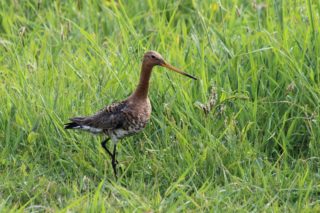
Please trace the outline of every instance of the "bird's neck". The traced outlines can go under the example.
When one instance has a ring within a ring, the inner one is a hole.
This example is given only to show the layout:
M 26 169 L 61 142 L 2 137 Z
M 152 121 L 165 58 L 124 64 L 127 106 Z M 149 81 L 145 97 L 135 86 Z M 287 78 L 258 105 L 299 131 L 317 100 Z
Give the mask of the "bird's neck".
M 139 83 L 136 89 L 132 95 L 132 97 L 140 99 L 147 99 L 148 96 L 149 82 L 150 79 L 153 66 L 143 63 L 142 66 L 141 70 L 140 79 Z

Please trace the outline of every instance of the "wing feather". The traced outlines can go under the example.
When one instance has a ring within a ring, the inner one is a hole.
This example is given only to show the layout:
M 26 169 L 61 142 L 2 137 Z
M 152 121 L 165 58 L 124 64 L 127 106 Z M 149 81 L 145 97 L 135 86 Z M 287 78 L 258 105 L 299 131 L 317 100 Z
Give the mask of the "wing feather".
M 91 116 L 85 117 L 76 117 L 69 119 L 73 122 L 81 126 L 87 126 L 99 129 L 107 130 L 108 129 L 115 129 L 120 128 L 125 125 L 126 120 L 125 117 L 125 112 L 127 105 L 127 101 L 123 101 L 118 103 L 114 103 L 106 107 L 97 113 Z

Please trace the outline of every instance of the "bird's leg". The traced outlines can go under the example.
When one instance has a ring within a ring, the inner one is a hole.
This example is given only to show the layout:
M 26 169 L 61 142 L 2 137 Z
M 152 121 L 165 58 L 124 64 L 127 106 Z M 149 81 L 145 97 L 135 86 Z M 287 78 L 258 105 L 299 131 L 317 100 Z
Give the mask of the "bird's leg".
M 108 149 L 106 145 L 107 143 L 110 139 L 111 138 L 108 138 L 104 140 L 101 142 L 101 144 L 104 149 L 108 154 L 111 158 L 112 159 L 113 159 L 113 155 L 109 149 Z M 118 164 L 118 162 L 116 159 L 116 164 Z
M 101 144 L 104 149 L 108 154 L 111 158 L 112 162 L 111 161 L 113 169 L 114 173 L 114 174 L 117 180 L 117 174 L 116 167 L 118 163 L 118 161 L 116 159 L 116 144 L 114 144 L 114 149 L 112 154 L 111 151 L 107 148 L 106 143 L 107 145 L 107 142 L 111 139 L 109 138 L 106 139 L 101 142 Z
M 107 142 L 111 139 L 109 138 L 107 138 L 101 142 L 101 144 L 104 149 L 109 155 L 111 158 L 112 156 L 112 154 L 106 146 Z
M 114 173 L 114 174 L 117 180 L 117 175 L 116 166 L 118 162 L 117 163 L 116 156 L 116 144 L 114 144 L 114 147 L 112 157 L 112 163 L 111 161 L 113 169 Z

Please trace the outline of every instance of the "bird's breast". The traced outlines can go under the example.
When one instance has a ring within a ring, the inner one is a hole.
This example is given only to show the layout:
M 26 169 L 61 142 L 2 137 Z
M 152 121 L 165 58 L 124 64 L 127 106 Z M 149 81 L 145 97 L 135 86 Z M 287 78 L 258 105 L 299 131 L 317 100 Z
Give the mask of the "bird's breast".
M 129 108 L 130 108 L 128 111 L 133 120 L 140 121 L 138 122 L 148 121 L 150 118 L 152 109 L 151 104 L 149 98 L 146 99 L 142 101 L 137 101 L 133 103 L 132 104 Z
M 111 137 L 115 139 L 119 139 L 139 132 L 144 129 L 146 125 L 150 119 L 152 110 L 150 101 L 147 98 L 146 102 L 142 103 L 136 103 L 128 106 L 124 113 L 124 119 L 123 123 L 124 125 L 119 128 L 114 129 L 110 132 Z
M 150 119 L 151 115 L 151 105 L 149 99 L 148 102 L 146 104 L 138 106 L 135 106 L 131 113 L 128 113 L 129 116 L 128 117 L 127 124 L 128 122 L 128 130 L 131 131 L 139 131 L 144 128 Z

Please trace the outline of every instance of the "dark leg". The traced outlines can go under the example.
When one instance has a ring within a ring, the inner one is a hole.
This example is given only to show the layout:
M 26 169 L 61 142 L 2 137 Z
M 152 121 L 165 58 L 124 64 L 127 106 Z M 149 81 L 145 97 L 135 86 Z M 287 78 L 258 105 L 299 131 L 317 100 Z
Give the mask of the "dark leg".
M 109 149 L 108 149 L 106 145 L 107 143 L 110 139 L 111 138 L 109 138 L 105 139 L 105 140 L 101 142 L 101 144 L 104 149 L 108 154 L 111 158 L 112 161 L 111 161 L 114 173 L 114 174 L 117 180 L 117 174 L 116 167 L 118 163 L 118 161 L 116 159 L 116 144 L 114 144 L 114 146 L 113 153 L 111 153 Z
M 113 169 L 114 173 L 114 174 L 117 180 L 117 175 L 116 166 L 118 162 L 117 163 L 116 156 L 116 144 L 114 144 L 114 147 L 112 157 L 112 163 L 111 161 Z
M 106 139 L 101 142 L 101 144 L 104 149 L 108 154 L 111 158 L 112 159 L 113 159 L 113 155 L 107 147 L 107 145 L 106 147 L 107 142 L 111 139 L 109 138 Z M 118 164 L 118 162 L 116 159 L 116 164 Z
M 111 139 L 109 138 L 106 139 L 101 142 L 101 144 L 104 149 L 109 155 L 112 159 L 112 154 L 106 146 L 107 142 Z

